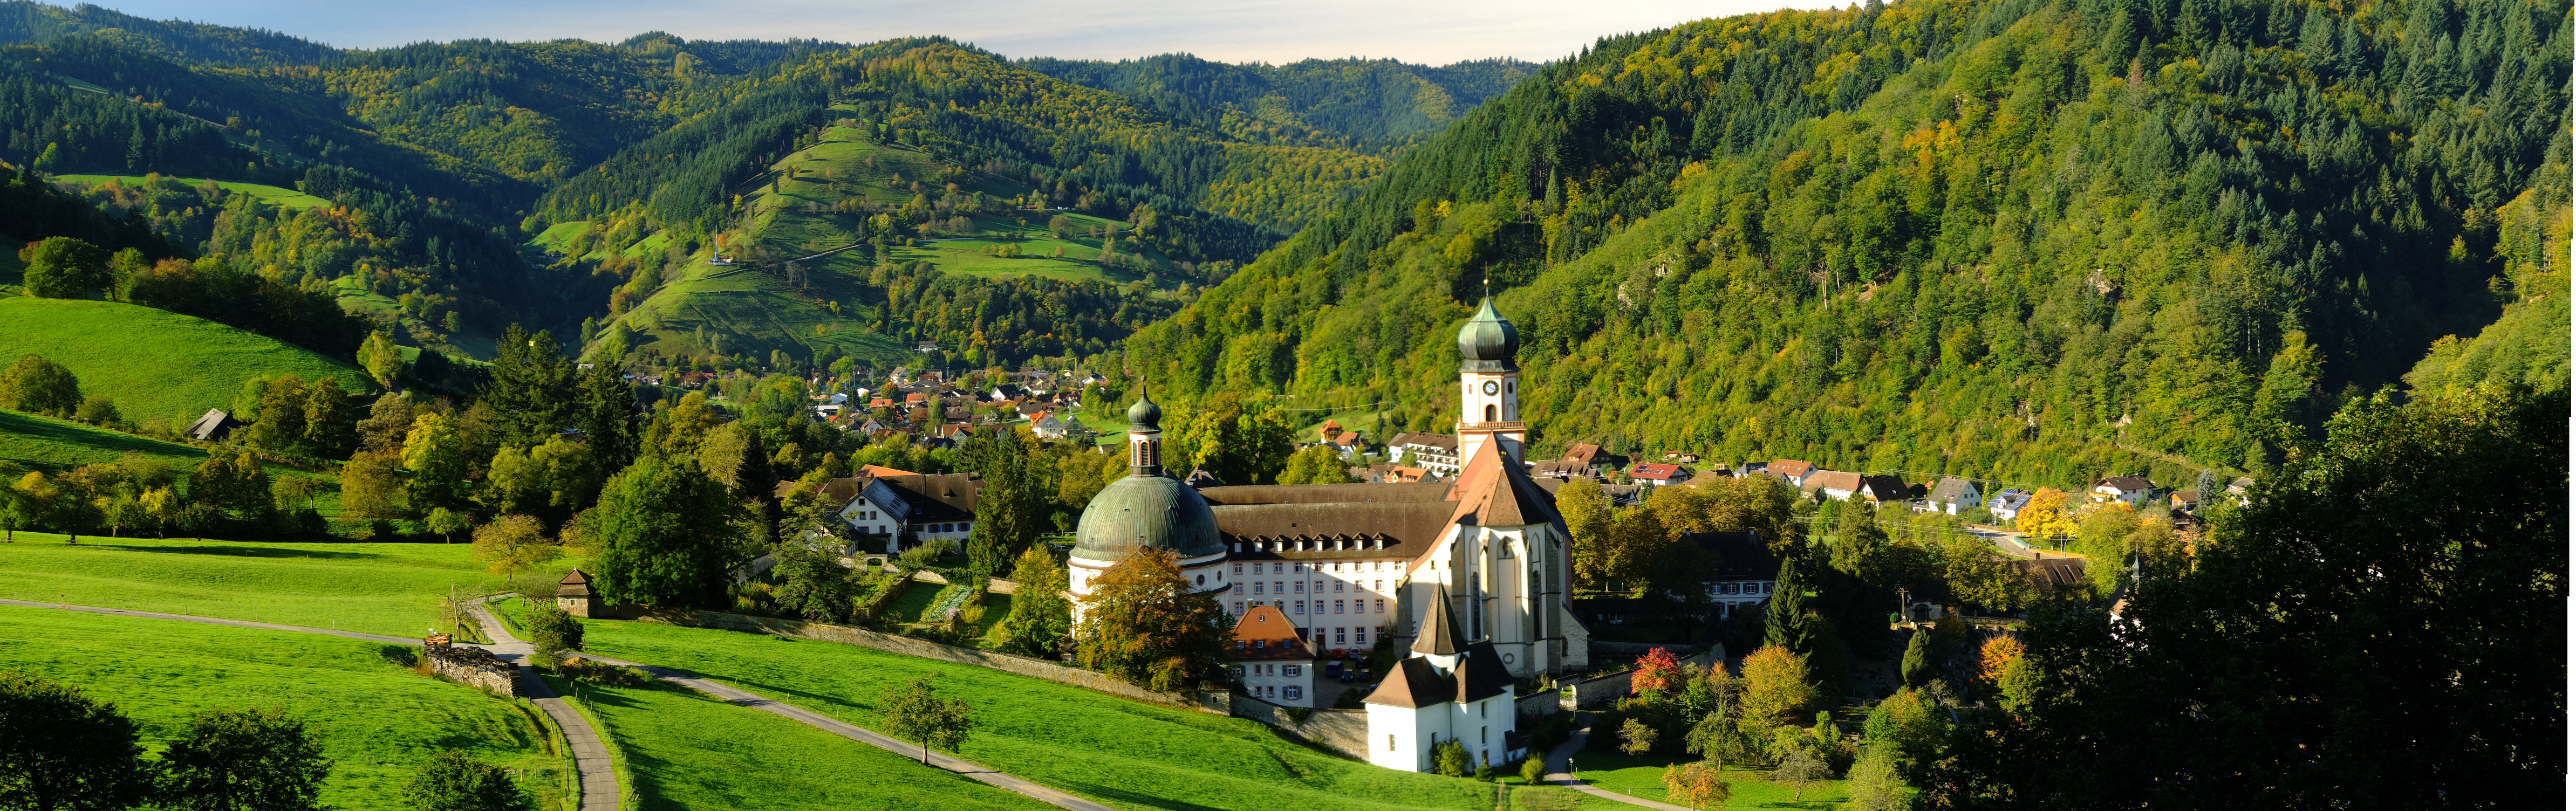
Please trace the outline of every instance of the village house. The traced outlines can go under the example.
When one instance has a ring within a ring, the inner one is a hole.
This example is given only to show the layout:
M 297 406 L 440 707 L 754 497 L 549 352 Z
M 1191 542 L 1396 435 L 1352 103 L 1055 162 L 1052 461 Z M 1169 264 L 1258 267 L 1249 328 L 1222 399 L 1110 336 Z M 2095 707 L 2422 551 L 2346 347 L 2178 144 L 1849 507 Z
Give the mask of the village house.
M 1808 477 L 1813 474 L 1827 471 L 1820 471 L 1813 465 L 1803 460 L 1777 459 L 1769 463 L 1766 469 L 1770 472 L 1786 478 L 1790 484 L 1803 490 L 1808 489 Z
M 1911 498 L 1912 488 L 1898 476 L 1882 475 L 1861 475 L 1859 484 L 1852 494 L 1874 504 L 1904 504 Z
M 1630 472 L 1631 479 L 1637 482 L 1657 486 L 1667 486 L 1681 483 L 1690 479 L 1690 473 L 1678 464 L 1654 463 L 1643 463 L 1635 466 Z
M 1935 511 L 1957 516 L 1962 511 L 1973 511 L 1985 506 L 1978 486 L 1973 482 L 1962 478 L 1945 476 L 1932 486 L 1925 500 L 1924 511 Z
M 1848 500 L 1860 491 L 1862 484 L 1862 474 L 1846 472 L 1811 469 L 1803 475 L 1792 479 L 1793 483 L 1797 483 L 1805 494 L 1812 498 L 1836 500 Z
M 1512 677 L 1489 640 L 1469 643 L 1461 639 L 1446 590 L 1434 587 L 1420 633 L 1387 676 L 1364 700 L 1368 721 L 1367 747 L 1372 765 L 1421 773 L 1432 770 L 1434 747 L 1447 742 L 1458 742 L 1476 764 L 1504 766 L 1519 759 L 1528 744 L 1517 730 L 1517 709 L 1511 694 Z
M 1681 536 L 1682 541 L 1696 544 L 1713 563 L 1709 567 L 1705 588 L 1708 599 L 1717 606 L 1719 619 L 1731 617 L 1744 610 L 1759 610 L 1775 588 L 1781 563 L 1755 531 L 1688 533 Z
M 892 475 L 873 475 L 858 496 L 840 510 L 841 519 L 863 535 L 889 537 L 884 552 L 901 552 L 908 540 L 912 546 L 932 538 L 948 538 L 961 546 L 970 534 L 976 496 L 982 482 L 970 473 L 922 474 L 894 471 Z
M 1457 436 L 1412 432 L 1400 432 L 1388 441 L 1388 453 L 1399 461 L 1407 452 L 1413 456 L 1413 467 L 1419 467 L 1445 477 L 1455 476 L 1459 469 L 1459 444 Z
M 2026 507 L 2033 494 L 2015 488 L 2007 488 L 1998 492 L 1988 504 L 1989 512 L 1996 524 L 2008 525 L 2016 520 L 2021 510 Z
M 2134 476 L 2110 476 L 2094 482 L 2091 492 L 2093 500 L 2097 502 L 2119 501 L 2128 503 L 2133 507 L 2143 507 L 2155 487 L 2145 478 Z
M 1234 680 L 1243 687 L 1246 695 L 1283 706 L 1315 707 L 1314 687 L 1321 656 L 1280 609 L 1263 604 L 1242 614 L 1235 625 L 1227 666 Z

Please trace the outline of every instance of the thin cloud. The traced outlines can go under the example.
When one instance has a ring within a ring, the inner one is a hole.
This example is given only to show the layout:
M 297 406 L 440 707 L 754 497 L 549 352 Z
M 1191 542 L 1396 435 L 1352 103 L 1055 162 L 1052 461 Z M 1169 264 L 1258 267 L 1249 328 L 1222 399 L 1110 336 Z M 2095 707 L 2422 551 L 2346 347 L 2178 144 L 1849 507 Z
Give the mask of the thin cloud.
M 1430 64 L 1503 56 L 1539 61 L 1570 55 L 1602 36 L 1655 29 L 1697 19 L 1781 8 L 1783 0 L 1645 1 L 1575 3 L 1505 0 L 1390 3 L 1356 0 L 1257 0 L 1204 4 L 1109 2 L 1078 4 L 1029 0 L 829 2 L 790 0 L 751 3 L 692 0 L 450 0 L 438 3 L 352 3 L 321 0 L 132 0 L 108 6 L 135 16 L 265 28 L 342 47 L 367 48 L 459 39 L 615 41 L 658 29 L 689 39 L 764 39 L 813 38 L 859 43 L 909 35 L 942 34 L 1010 56 L 1119 59 L 1182 51 L 1213 60 L 1287 62 L 1306 58 L 1385 57 Z M 1797 7 L 1839 6 L 1807 0 Z

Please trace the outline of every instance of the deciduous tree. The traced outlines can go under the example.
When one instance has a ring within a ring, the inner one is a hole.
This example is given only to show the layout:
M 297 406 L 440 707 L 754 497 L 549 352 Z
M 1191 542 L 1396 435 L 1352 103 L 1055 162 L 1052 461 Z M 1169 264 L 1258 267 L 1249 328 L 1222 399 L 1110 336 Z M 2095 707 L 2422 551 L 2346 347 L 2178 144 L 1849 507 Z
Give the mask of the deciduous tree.
M 1667 800 L 1693 808 L 1722 808 L 1731 798 L 1731 785 L 1721 779 L 1721 771 L 1717 766 L 1702 762 L 1689 762 L 1669 766 L 1662 775 L 1662 781 L 1667 788 Z
M 320 789 L 333 764 L 303 720 L 287 715 L 281 707 L 257 710 L 214 710 L 199 713 L 191 722 L 185 735 L 163 754 L 162 805 L 187 811 L 321 811 Z
M 958 751 L 977 722 L 970 707 L 962 700 L 944 698 L 936 694 L 933 681 L 940 673 L 911 679 L 903 685 L 889 690 L 880 697 L 879 705 L 888 735 L 918 743 L 923 747 L 922 762 L 927 766 L 930 748 Z
M 729 606 L 730 571 L 751 557 L 733 522 L 737 509 L 727 489 L 688 461 L 645 456 L 609 481 L 598 505 L 576 521 L 584 545 L 598 550 L 599 582 L 604 596 L 616 601 L 655 606 L 721 608 Z
M 14 670 L 0 671 L 0 809 L 36 811 L 116 811 L 137 805 L 152 794 L 151 769 L 144 760 L 137 725 L 119 713 L 114 704 L 87 697 L 76 687 Z
M 424 762 L 403 790 L 402 797 L 408 807 L 417 811 L 532 811 L 536 804 L 512 779 L 508 771 L 476 759 L 466 752 L 451 749 L 440 752 Z
M 1082 623 L 1076 631 L 1078 660 L 1084 666 L 1156 691 L 1176 691 L 1188 687 L 1219 668 L 1228 625 L 1225 613 L 1212 596 L 1193 592 L 1171 552 L 1157 549 L 1137 549 L 1093 580 L 1091 594 L 1084 598 Z
M 31 354 L 22 356 L 4 372 L 0 372 L 0 407 L 26 412 L 69 417 L 80 405 L 83 399 L 78 380 L 69 370 L 50 360 Z

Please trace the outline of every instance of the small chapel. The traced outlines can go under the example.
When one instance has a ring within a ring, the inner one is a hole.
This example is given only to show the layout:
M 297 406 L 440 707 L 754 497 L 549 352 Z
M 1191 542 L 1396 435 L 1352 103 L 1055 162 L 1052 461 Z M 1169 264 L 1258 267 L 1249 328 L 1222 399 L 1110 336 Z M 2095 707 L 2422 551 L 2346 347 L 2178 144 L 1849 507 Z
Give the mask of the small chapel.
M 1237 619 L 1262 606 L 1277 610 L 1317 652 L 1364 652 L 1384 641 L 1410 653 L 1369 698 L 1373 763 L 1416 770 L 1427 768 L 1431 742 L 1460 740 L 1474 756 L 1506 760 L 1505 737 L 1511 730 L 1510 684 L 1518 679 L 1588 667 L 1588 632 L 1571 613 L 1571 538 L 1551 496 L 1530 480 L 1522 458 L 1528 432 L 1518 410 L 1517 332 L 1486 298 L 1458 335 L 1461 419 L 1457 426 L 1459 475 L 1448 481 L 1303 485 L 1252 485 L 1173 477 L 1162 467 L 1161 407 L 1142 395 L 1129 410 L 1129 474 L 1098 493 L 1081 516 L 1068 566 L 1070 592 L 1087 598 L 1094 580 L 1135 548 L 1157 548 L 1175 554 L 1192 589 L 1213 596 Z M 1405 709 L 1412 721 L 1380 730 L 1380 707 Z M 1388 746 L 1393 755 L 1381 760 L 1373 751 Z

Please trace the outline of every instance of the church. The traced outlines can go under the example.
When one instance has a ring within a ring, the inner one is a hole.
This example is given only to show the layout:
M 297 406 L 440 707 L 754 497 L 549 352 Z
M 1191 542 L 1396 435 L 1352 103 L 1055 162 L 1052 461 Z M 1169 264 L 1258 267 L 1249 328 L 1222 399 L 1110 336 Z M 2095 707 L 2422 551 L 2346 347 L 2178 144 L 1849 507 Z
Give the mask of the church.
M 1069 563 L 1070 589 L 1078 597 L 1088 596 L 1092 581 L 1134 548 L 1159 548 L 1175 554 L 1191 587 L 1214 597 L 1236 617 L 1263 605 L 1279 610 L 1318 651 L 1365 651 L 1384 641 L 1415 654 L 1399 672 L 1412 680 L 1472 680 L 1507 694 L 1510 681 L 1587 667 L 1588 633 L 1570 612 L 1571 538 L 1551 496 L 1530 480 L 1522 460 L 1528 432 L 1517 409 L 1517 333 L 1487 299 L 1459 333 L 1461 422 L 1457 426 L 1460 469 L 1454 480 L 1436 482 L 1195 487 L 1167 474 L 1161 463 L 1161 408 L 1143 396 L 1129 409 L 1129 475 L 1098 493 L 1082 515 Z M 1400 685 L 1392 672 L 1378 692 L 1401 688 L 1430 697 L 1425 685 Z M 1445 722 L 1420 734 L 1438 736 L 1452 731 Z M 1509 731 L 1509 719 L 1484 725 Z

